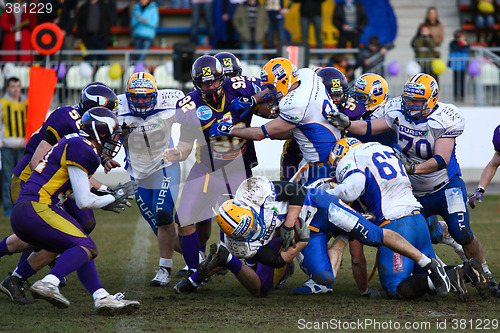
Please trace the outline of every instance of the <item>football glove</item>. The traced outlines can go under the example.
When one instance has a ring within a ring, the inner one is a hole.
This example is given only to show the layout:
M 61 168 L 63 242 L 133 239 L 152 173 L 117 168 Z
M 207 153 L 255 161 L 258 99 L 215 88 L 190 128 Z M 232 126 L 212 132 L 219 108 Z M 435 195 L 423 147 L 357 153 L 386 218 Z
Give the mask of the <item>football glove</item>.
M 310 230 L 308 226 L 301 218 L 299 218 L 300 222 L 300 227 L 296 222 L 294 226 L 299 242 L 309 242 L 310 238 Z
M 351 124 L 351 122 L 348 116 L 340 112 L 329 112 L 327 115 L 327 119 L 330 124 L 339 129 L 344 130 L 348 128 Z
M 287 227 L 287 226 L 283 224 L 280 228 L 280 241 L 282 248 L 283 246 L 283 251 L 287 251 L 290 246 L 294 248 L 296 247 L 295 234 L 295 228 L 293 227 Z
M 113 188 L 111 193 L 115 198 L 114 202 L 102 208 L 104 210 L 112 211 L 116 213 L 119 213 L 125 209 L 125 206 L 131 207 L 131 203 L 127 200 L 133 199 L 139 185 L 134 181 L 130 181 L 122 185 L 120 182 L 114 189 Z
M 482 186 L 478 186 L 478 187 L 468 200 L 468 203 L 472 210 L 473 209 L 476 207 L 475 200 L 477 200 L 480 204 L 482 201 L 484 196 L 485 190 Z
M 222 122 L 216 122 L 212 124 L 209 131 L 209 135 L 213 137 L 220 136 L 225 136 L 230 137 L 231 135 L 230 133 L 233 127 L 232 124 L 229 123 L 225 121 L 220 121 Z
M 407 156 L 397 149 L 393 149 L 394 152 L 396 157 L 401 161 L 404 167 L 406 172 L 408 175 L 412 175 L 415 174 L 416 165 L 415 163 L 410 161 Z
M 253 96 L 248 97 L 244 96 L 246 97 L 238 97 L 232 100 L 230 107 L 231 110 L 241 113 L 240 118 L 244 118 L 251 110 L 257 103 L 255 97 Z

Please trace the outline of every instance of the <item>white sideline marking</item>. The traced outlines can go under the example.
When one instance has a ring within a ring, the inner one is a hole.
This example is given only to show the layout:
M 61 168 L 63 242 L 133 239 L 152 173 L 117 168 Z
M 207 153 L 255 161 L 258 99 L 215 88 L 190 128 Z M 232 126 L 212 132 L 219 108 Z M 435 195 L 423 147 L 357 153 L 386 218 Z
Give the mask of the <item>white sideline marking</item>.
M 134 300 L 142 298 L 145 294 L 141 287 L 145 285 L 147 263 L 151 244 L 150 237 L 151 229 L 148 223 L 140 216 L 136 225 L 132 248 L 130 250 L 130 259 L 127 268 L 127 274 L 125 278 L 125 286 L 127 290 L 134 290 L 134 294 L 141 297 L 133 297 Z M 117 328 L 117 331 L 121 332 L 142 331 L 141 326 L 141 320 L 130 320 L 128 316 L 121 319 Z M 142 308 L 145 304 L 141 304 Z

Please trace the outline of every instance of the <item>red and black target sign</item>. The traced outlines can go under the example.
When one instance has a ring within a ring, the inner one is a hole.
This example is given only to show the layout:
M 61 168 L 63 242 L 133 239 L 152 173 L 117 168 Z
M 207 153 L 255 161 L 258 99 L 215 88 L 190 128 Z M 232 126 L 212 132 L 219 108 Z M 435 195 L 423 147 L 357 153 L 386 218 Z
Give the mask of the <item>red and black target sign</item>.
M 54 54 L 59 51 L 63 43 L 64 36 L 62 31 L 57 25 L 53 23 L 48 22 L 39 25 L 34 29 L 32 33 L 31 38 L 32 47 L 39 53 L 43 55 L 50 55 Z

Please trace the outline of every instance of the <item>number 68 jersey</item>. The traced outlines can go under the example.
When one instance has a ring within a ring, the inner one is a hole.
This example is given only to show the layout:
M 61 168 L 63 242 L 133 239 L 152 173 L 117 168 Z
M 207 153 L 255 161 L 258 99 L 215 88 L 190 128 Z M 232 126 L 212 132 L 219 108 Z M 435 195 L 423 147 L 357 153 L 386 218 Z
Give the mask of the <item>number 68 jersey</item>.
M 171 129 L 172 125 L 175 121 L 175 107 L 178 100 L 184 97 L 183 91 L 172 89 L 163 89 L 158 91 L 157 103 L 152 111 L 146 115 L 140 116 L 133 114 L 129 109 L 126 96 L 124 94 L 118 95 L 118 119 L 120 124 L 123 128 L 122 138 L 124 146 L 126 150 L 126 163 L 125 168 L 133 179 L 144 179 L 164 167 L 171 165 L 171 161 L 167 163 L 162 160 L 162 155 L 167 147 L 173 147 L 173 142 L 171 136 Z
M 386 105 L 385 119 L 387 123 L 398 135 L 398 144 L 401 151 L 414 163 L 422 163 L 430 159 L 434 156 L 434 152 L 436 140 L 443 138 L 456 138 L 462 134 L 465 126 L 465 120 L 461 112 L 453 104 L 438 103 L 434 110 L 425 118 L 417 122 L 408 120 L 402 110 L 402 101 L 400 96 L 389 101 Z M 456 175 L 461 176 L 460 167 L 457 161 L 454 146 L 447 168 L 427 174 L 409 175 L 410 180 L 414 191 L 414 195 L 418 197 L 438 190 L 452 179 Z

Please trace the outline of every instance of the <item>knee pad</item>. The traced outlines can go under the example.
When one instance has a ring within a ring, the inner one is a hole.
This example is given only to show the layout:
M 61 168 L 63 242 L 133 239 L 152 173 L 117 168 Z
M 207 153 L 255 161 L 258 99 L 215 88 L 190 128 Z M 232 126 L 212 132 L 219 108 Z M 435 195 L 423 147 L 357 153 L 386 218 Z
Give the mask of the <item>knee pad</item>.
M 427 275 L 423 274 L 415 274 L 402 281 L 396 288 L 396 297 L 405 300 L 412 300 L 420 297 L 424 295 L 430 291 L 427 281 Z M 389 297 L 391 296 L 388 291 Z
M 463 235 L 459 241 L 457 239 L 457 242 L 461 245 L 467 245 L 471 243 L 474 239 L 474 234 L 470 231 L 466 230 L 462 232 L 462 236 Z
M 315 282 L 322 285 L 330 285 L 334 283 L 335 279 L 335 278 L 332 272 L 314 272 L 311 277 L 314 281 Z
M 157 219 L 158 227 L 161 226 L 172 224 L 174 221 L 173 212 L 171 211 L 158 211 L 157 214 Z

